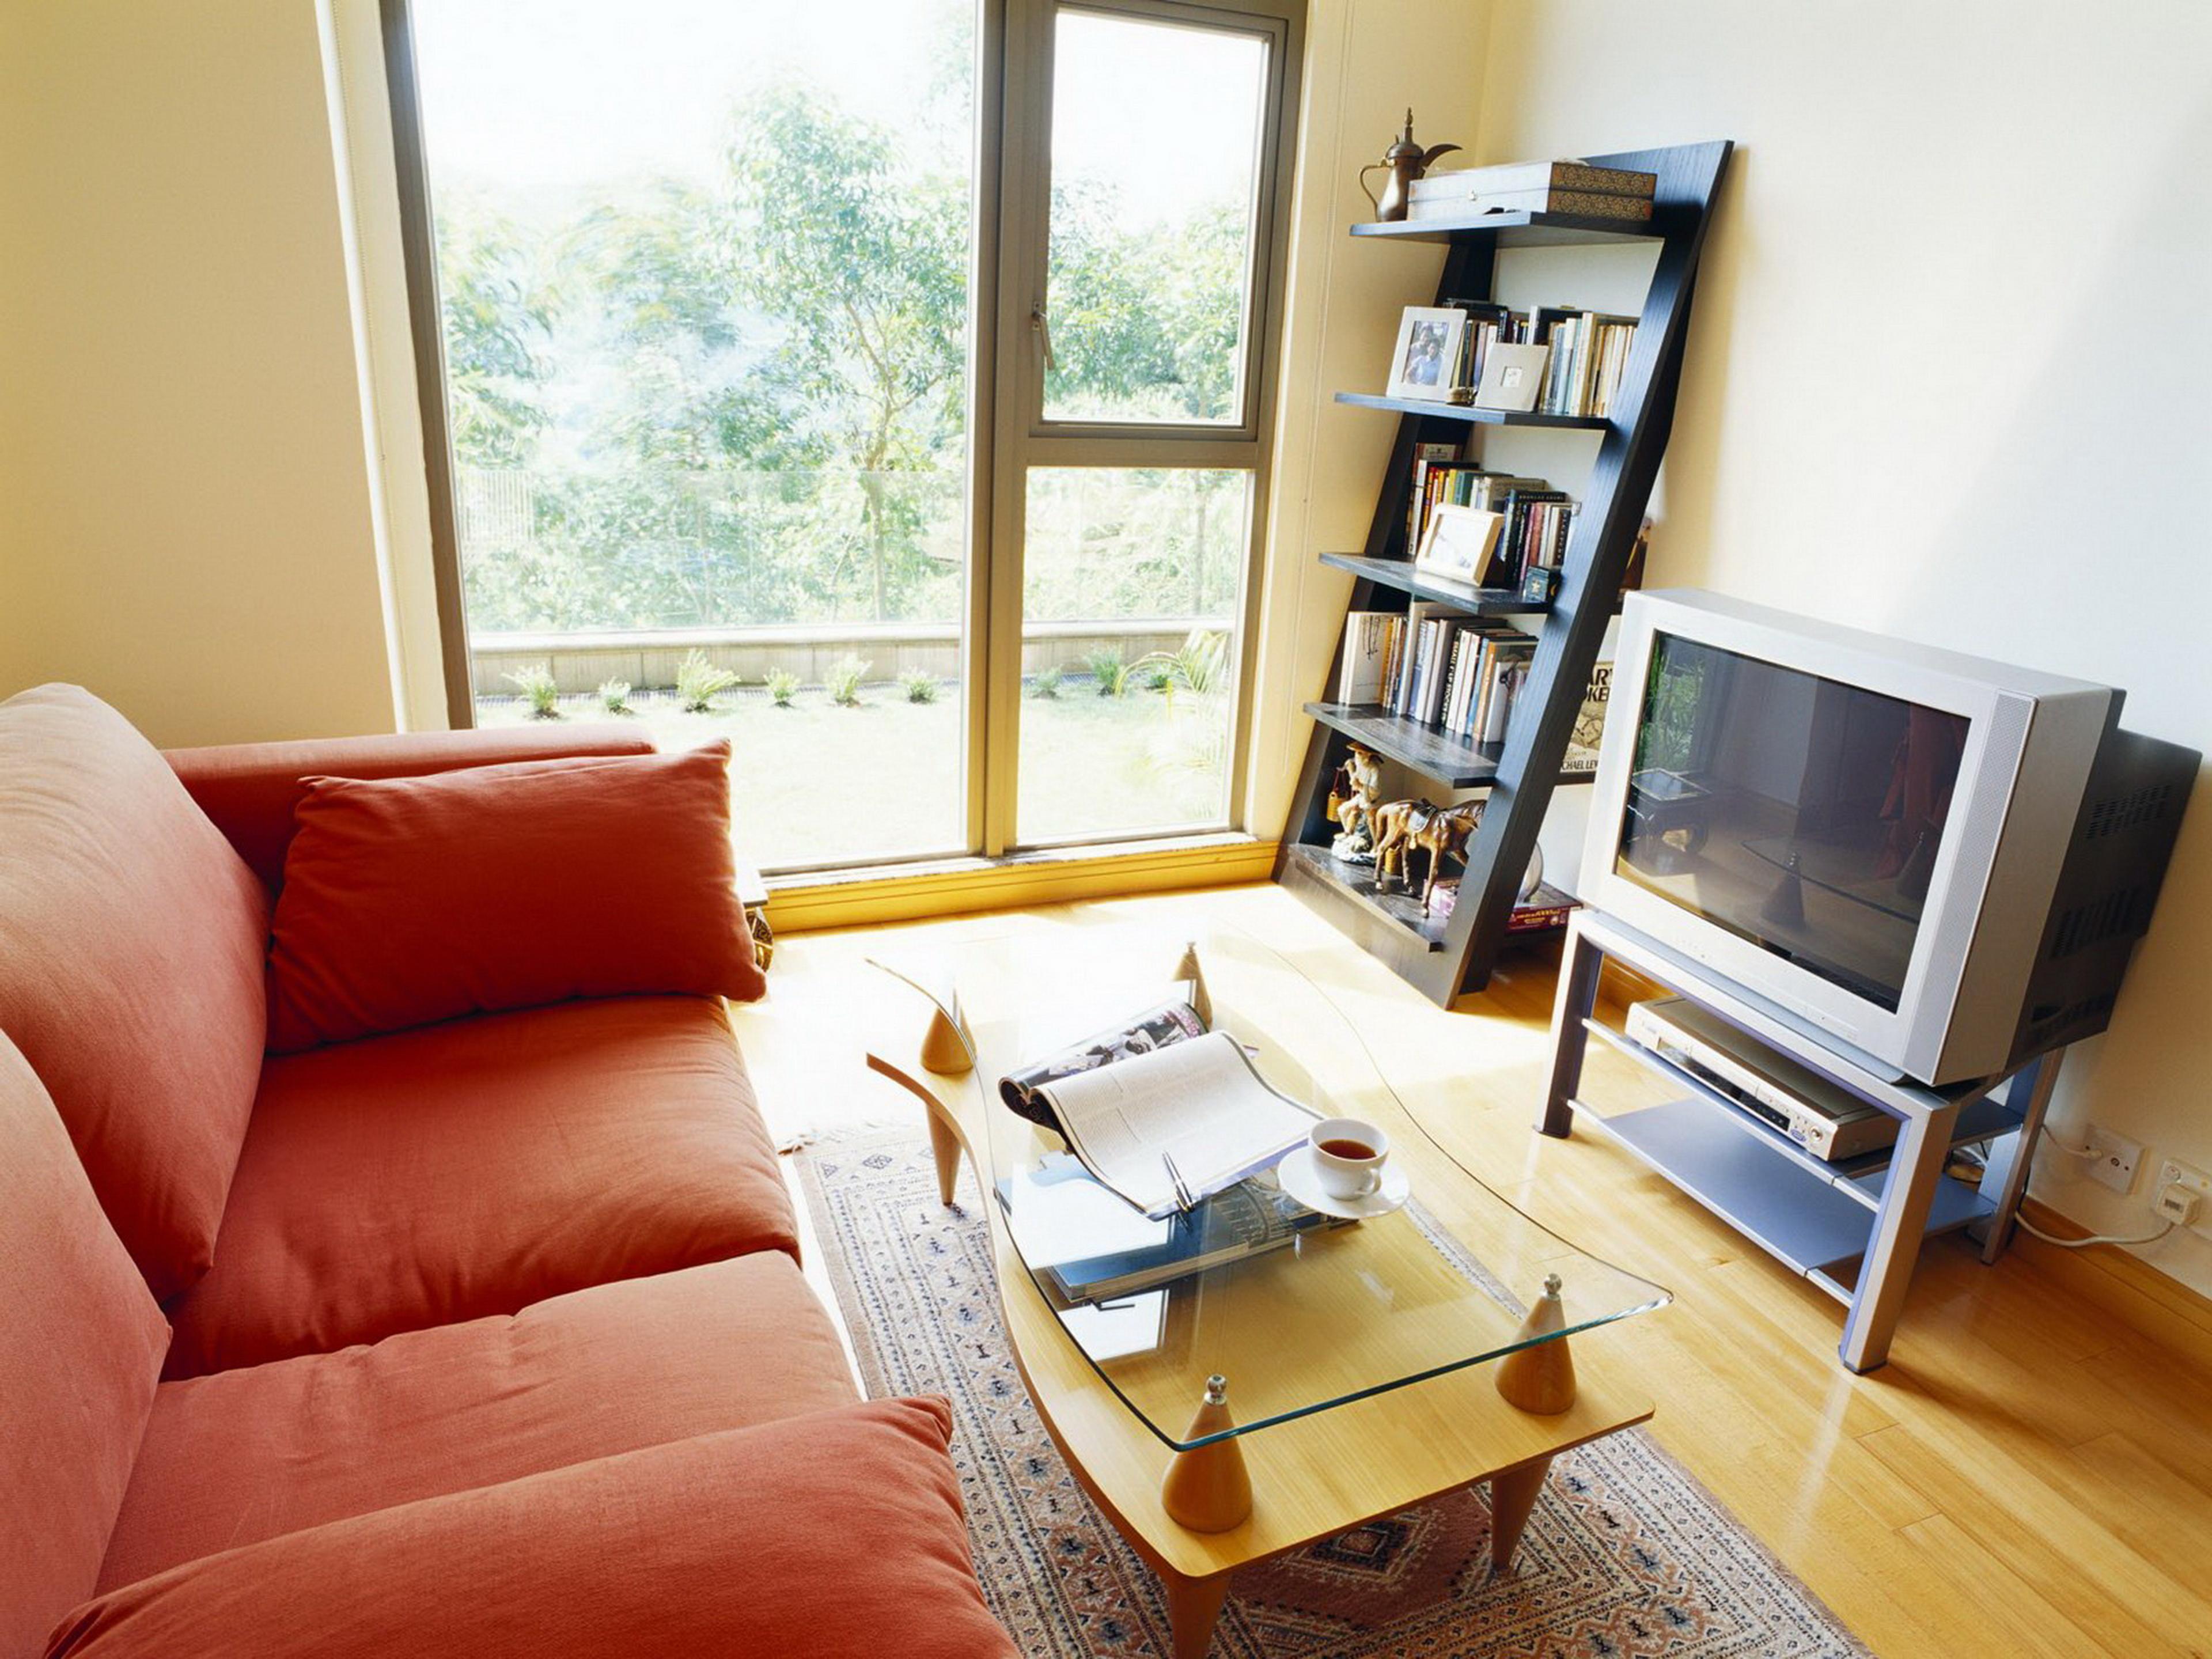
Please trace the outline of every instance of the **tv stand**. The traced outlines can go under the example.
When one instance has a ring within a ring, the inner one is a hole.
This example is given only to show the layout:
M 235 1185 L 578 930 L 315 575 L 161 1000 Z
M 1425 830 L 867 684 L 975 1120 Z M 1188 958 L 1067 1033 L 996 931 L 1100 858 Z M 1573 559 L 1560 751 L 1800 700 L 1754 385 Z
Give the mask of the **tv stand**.
M 1573 916 L 1564 945 L 1553 1027 L 1553 1064 L 1540 1129 L 1565 1139 L 1580 1116 L 1773 1255 L 1848 1306 L 1839 1357 L 1854 1373 L 1884 1364 L 1923 1239 L 1941 1231 L 1974 1229 L 1988 1263 L 2007 1248 L 2063 1050 L 2047 1052 L 2006 1075 L 1931 1090 L 1880 1074 L 1765 1009 L 1726 981 L 1707 975 L 1614 919 L 1585 908 Z M 1600 970 L 1608 957 L 1680 995 L 1899 1121 L 1895 1147 L 1833 1162 L 1819 1158 L 1681 1067 L 1649 1051 L 1596 1016 Z M 1593 1035 L 1628 1055 L 1680 1092 L 1667 1103 L 1602 1113 L 1581 1097 L 1586 1045 Z M 1984 1170 L 1975 1185 L 1953 1178 L 1945 1169 L 1960 1146 L 1986 1146 Z

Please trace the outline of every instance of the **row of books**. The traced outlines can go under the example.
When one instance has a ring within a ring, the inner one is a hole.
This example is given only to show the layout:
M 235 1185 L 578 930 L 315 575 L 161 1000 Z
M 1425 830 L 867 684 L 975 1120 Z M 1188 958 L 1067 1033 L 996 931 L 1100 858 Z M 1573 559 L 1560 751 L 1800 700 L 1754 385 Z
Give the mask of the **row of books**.
M 1633 318 L 1585 311 L 1556 313 L 1543 320 L 1543 337 L 1549 346 L 1544 384 L 1537 402 L 1537 411 L 1553 415 L 1602 417 L 1609 416 L 1621 381 L 1637 325 Z
M 1407 517 L 1407 549 L 1420 550 L 1427 524 L 1439 503 L 1462 506 L 1499 514 L 1503 520 L 1487 566 L 1474 578 L 1479 586 L 1516 591 L 1524 600 L 1539 605 L 1549 603 L 1564 558 L 1577 504 L 1543 478 L 1495 471 L 1457 459 L 1454 445 L 1418 445 Z
M 1445 304 L 1468 315 L 1449 386 L 1465 390 L 1480 387 L 1492 354 L 1498 344 L 1547 346 L 1542 384 L 1534 409 L 1537 413 L 1570 416 L 1602 416 L 1608 414 L 1622 379 L 1637 323 L 1636 318 L 1565 307 L 1542 307 L 1522 312 L 1486 300 L 1451 299 Z
M 1496 620 L 1463 616 L 1441 605 L 1416 600 L 1406 611 L 1350 612 L 1338 693 L 1343 703 L 1378 705 L 1389 713 L 1436 726 L 1447 733 L 1483 742 L 1501 741 L 1515 695 L 1524 680 L 1536 646 L 1533 636 Z
M 1502 213 L 1546 212 L 1635 222 L 1650 221 L 1657 175 L 1649 172 L 1595 167 L 1577 161 L 1566 160 L 1435 172 L 1413 182 L 1409 193 L 1409 219 L 1465 221 Z
M 1389 713 L 1437 726 L 1447 733 L 1483 743 L 1502 742 L 1516 702 L 1528 677 L 1536 644 L 1532 635 L 1493 619 L 1467 617 L 1438 604 L 1416 601 L 1405 611 L 1350 611 L 1337 689 L 1337 702 L 1355 706 L 1378 706 Z M 1613 665 L 1608 659 L 1595 665 L 1571 734 L 1563 768 L 1571 772 L 1594 772 L 1609 704 Z

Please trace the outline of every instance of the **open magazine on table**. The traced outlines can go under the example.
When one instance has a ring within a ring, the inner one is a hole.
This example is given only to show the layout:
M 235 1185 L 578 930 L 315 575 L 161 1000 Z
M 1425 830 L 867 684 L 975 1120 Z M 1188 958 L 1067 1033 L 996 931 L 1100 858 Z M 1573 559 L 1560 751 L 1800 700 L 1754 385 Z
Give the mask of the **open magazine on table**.
M 1133 1021 L 1001 1079 L 1001 1097 L 1019 1114 L 1058 1132 L 1092 1176 L 1153 1219 L 1188 1207 L 1273 1164 L 1307 1139 L 1315 1115 L 1266 1084 L 1241 1044 L 1223 1031 L 1209 1031 L 1189 1003 L 1164 1004 Z

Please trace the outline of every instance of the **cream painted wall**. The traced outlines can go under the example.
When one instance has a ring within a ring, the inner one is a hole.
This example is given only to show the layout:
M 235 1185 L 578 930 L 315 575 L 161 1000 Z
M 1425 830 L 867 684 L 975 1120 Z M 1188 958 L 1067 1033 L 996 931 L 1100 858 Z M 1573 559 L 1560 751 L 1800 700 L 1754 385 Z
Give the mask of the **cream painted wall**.
M 391 729 L 395 723 L 322 50 L 314 5 L 246 0 L 155 6 L 124 0 L 18 0 L 0 11 L 0 694 L 50 678 L 83 682 L 165 744 Z
M 2203 207 L 2212 168 L 2212 11 L 2160 0 L 2120 0 L 2097 11 L 2016 0 L 1868 0 L 1851 7 L 1777 6 L 1761 0 L 1553 0 L 1496 8 L 1486 63 L 1480 159 L 1487 162 L 1729 137 L 1740 144 L 1702 276 L 1654 556 L 1656 581 L 1695 586 L 2125 687 L 2136 728 L 2212 750 L 2212 551 L 2204 513 L 2212 452 L 2199 411 L 2212 366 L 2212 314 L 2203 303 L 2212 233 Z M 2059 1133 L 2077 1138 L 2093 1121 L 2212 1170 L 2212 786 L 2199 789 L 2153 932 L 2140 950 L 2111 1033 L 2069 1061 L 2056 1115 Z M 2100 1231 L 2148 1231 L 2148 1172 L 2126 1200 L 2081 1180 L 2074 1162 L 2046 1150 L 2034 1190 Z M 2212 1291 L 2212 1234 L 2175 1235 L 2138 1253 L 2198 1290 Z
M 1363 545 L 1396 424 L 1395 417 L 1334 404 L 1334 390 L 1381 387 L 1403 306 L 1432 300 L 1443 253 L 1438 247 L 1352 242 L 1344 228 L 1372 214 L 1357 177 L 1395 137 L 1410 104 L 1422 143 L 1474 143 L 1479 80 L 1490 7 L 1470 0 L 1311 0 L 1285 343 L 1269 512 L 1248 793 L 1249 826 L 1267 837 L 1280 834 L 1311 728 L 1298 707 L 1318 695 L 1333 657 L 1353 579 L 1317 562 L 1321 552 L 1357 550 Z

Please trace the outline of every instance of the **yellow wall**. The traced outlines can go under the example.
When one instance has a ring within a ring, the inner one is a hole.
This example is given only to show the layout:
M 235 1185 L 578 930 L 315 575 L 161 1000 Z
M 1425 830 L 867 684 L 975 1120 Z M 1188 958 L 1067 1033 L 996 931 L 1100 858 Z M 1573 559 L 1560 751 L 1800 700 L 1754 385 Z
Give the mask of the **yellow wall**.
M 1496 7 L 1486 65 L 1480 160 L 1564 155 L 1725 137 L 1740 144 L 1702 276 L 1655 548 L 1655 576 L 2127 688 L 2131 726 L 2212 750 L 2212 559 L 2203 524 L 2212 453 L 2201 413 L 2212 363 L 2212 224 L 2203 210 L 2212 171 L 2212 11 L 2159 0 L 2124 0 L 2096 11 L 2015 0 L 1871 0 L 1850 7 L 1778 6 L 1762 0 L 1553 0 Z M 2057 1114 L 2061 1132 L 2078 1135 L 2091 1120 L 2212 1170 L 2212 1015 L 2203 999 L 2212 949 L 2212 786 L 2199 790 L 2152 934 L 2139 952 L 2112 1032 L 2069 1064 Z M 2126 1200 L 2081 1180 L 2070 1160 L 2045 1152 L 2035 1189 L 2059 1209 L 2100 1230 L 2148 1231 L 2148 1173 Z M 2141 1254 L 2199 1289 L 2212 1290 L 2212 1237 L 2175 1235 Z
M 1483 50 L 1489 6 L 1462 0 L 1311 0 L 1285 343 L 1268 525 L 1249 784 L 1250 827 L 1265 838 L 1280 834 L 1311 726 L 1297 708 L 1318 694 L 1337 641 L 1352 579 L 1317 562 L 1322 551 L 1356 551 L 1363 545 L 1396 422 L 1393 417 L 1334 404 L 1336 389 L 1380 389 L 1403 306 L 1432 301 L 1443 250 L 1415 245 L 1353 244 L 1344 228 L 1372 214 L 1357 177 L 1395 138 L 1410 105 L 1422 143 L 1474 143 Z
M 0 693 L 51 678 L 83 682 L 164 744 L 391 730 L 394 719 L 316 9 L 306 3 L 231 0 L 177 6 L 119 0 L 21 0 L 0 9 Z

